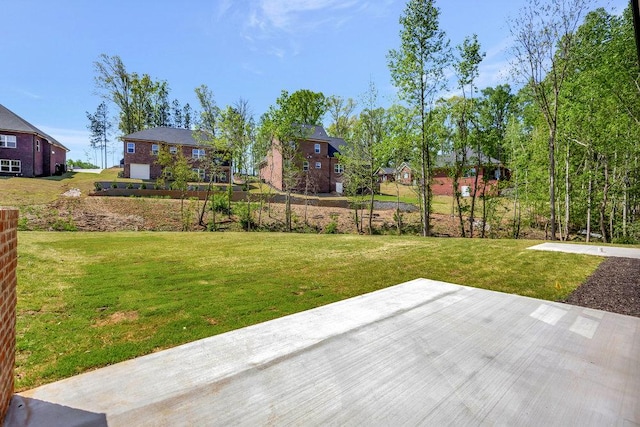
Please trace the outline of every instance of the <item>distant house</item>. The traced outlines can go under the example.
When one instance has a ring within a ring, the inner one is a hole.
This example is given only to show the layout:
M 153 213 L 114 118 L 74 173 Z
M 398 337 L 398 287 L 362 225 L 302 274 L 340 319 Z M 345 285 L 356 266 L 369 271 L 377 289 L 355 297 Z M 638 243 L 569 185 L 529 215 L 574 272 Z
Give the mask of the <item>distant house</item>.
M 473 149 L 467 149 L 466 153 L 466 165 L 463 173 L 458 182 L 459 190 L 464 197 L 472 195 L 477 176 L 478 187 L 475 192 L 479 194 L 484 189 L 495 188 L 500 180 L 508 179 L 509 175 L 509 171 L 499 160 L 486 156 L 480 152 L 479 156 Z M 434 177 L 432 187 L 433 195 L 454 195 L 453 180 L 451 173 L 452 169 L 455 165 L 456 159 L 453 153 L 439 154 L 436 158 L 434 168 Z
M 342 177 L 344 169 L 337 156 L 345 142 L 342 138 L 329 137 L 322 126 L 313 126 L 305 125 L 309 135 L 304 139 L 297 141 L 297 147 L 298 153 L 296 162 L 301 173 L 295 190 L 302 193 L 305 189 L 317 193 L 343 193 Z M 274 139 L 265 159 L 260 163 L 260 179 L 281 191 L 285 190 L 284 176 L 284 161 L 280 149 L 280 141 Z
M 414 176 L 413 171 L 409 164 L 404 162 L 398 166 L 396 176 L 396 180 L 402 184 L 407 185 L 412 185 L 414 182 Z
M 179 149 L 188 160 L 194 172 L 201 181 L 208 181 L 211 177 L 214 182 L 230 182 L 230 166 L 228 161 L 220 161 L 214 177 L 209 176 L 211 168 L 209 163 L 220 158 L 221 152 L 212 152 L 213 148 L 202 143 L 205 137 L 197 138 L 197 131 L 181 128 L 157 127 L 140 131 L 127 135 L 122 138 L 124 146 L 123 175 L 127 178 L 134 178 L 146 180 L 153 180 L 162 176 L 162 167 L 157 161 L 161 147 L 166 147 L 171 154 L 177 154 Z
M 48 176 L 65 173 L 66 169 L 66 154 L 69 150 L 63 145 L 52 137 L 43 132 L 2 105 L 0 105 L 0 176 L 16 176 L 29 177 Z
M 397 173 L 397 171 L 395 168 L 385 167 L 380 167 L 376 172 L 377 177 L 378 175 L 378 182 L 382 183 L 387 182 L 391 182 L 395 181 Z

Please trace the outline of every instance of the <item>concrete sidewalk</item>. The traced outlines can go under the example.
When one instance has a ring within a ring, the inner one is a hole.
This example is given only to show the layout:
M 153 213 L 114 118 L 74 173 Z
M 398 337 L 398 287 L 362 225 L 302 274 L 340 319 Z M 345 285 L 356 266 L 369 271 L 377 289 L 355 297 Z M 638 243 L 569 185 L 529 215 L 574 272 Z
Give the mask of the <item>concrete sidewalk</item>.
M 211 425 L 522 425 L 534 426 L 565 425 L 591 426 L 640 424 L 640 318 L 422 279 L 418 279 L 390 288 L 177 347 L 30 390 L 14 397 L 6 420 L 7 426 L 63 425 L 144 426 Z
M 571 253 L 593 255 L 598 256 L 631 258 L 640 259 L 640 249 L 634 248 L 628 248 L 608 246 L 585 245 L 562 243 L 545 243 L 530 247 L 527 249 L 535 250 L 550 251 Z

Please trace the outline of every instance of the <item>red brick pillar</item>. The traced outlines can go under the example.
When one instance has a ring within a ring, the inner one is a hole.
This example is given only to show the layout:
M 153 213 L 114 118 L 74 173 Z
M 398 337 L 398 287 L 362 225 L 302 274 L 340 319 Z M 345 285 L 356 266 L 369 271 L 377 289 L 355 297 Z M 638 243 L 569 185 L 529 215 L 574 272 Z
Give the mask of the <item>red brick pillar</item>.
M 14 378 L 16 323 L 16 306 L 17 296 L 16 292 L 17 280 L 16 274 L 17 262 L 17 235 L 18 209 L 0 207 L 0 424 L 2 424 L 8 409 L 14 390 Z

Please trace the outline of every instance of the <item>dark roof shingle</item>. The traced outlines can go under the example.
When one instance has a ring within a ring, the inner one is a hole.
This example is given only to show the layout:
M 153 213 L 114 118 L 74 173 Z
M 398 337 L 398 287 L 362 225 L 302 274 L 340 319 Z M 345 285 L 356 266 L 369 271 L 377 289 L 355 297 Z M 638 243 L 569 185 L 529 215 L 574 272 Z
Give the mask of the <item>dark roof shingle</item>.
M 42 138 L 47 139 L 50 143 L 63 149 L 69 152 L 69 149 L 52 137 L 31 124 L 1 104 L 0 105 L 0 131 L 6 131 L 13 132 L 34 134 Z

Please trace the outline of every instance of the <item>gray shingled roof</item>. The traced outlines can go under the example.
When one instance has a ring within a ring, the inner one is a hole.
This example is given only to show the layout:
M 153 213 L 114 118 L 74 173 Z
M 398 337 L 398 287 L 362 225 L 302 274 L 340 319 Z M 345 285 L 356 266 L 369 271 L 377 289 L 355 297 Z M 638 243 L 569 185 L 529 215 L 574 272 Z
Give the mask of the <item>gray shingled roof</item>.
M 190 129 L 166 127 L 156 127 L 139 131 L 125 136 L 121 139 L 128 141 L 140 141 L 166 143 L 166 144 L 175 145 L 196 146 L 203 145 L 195 137 L 199 131 L 195 131 Z M 200 141 L 205 140 L 207 135 L 204 132 L 200 131 L 201 136 Z
M 329 143 L 329 156 L 335 156 L 335 154 L 340 152 L 340 148 L 346 144 L 345 140 L 341 138 L 331 137 L 327 134 L 323 126 L 313 125 L 303 125 L 304 128 L 313 129 L 313 133 L 306 138 L 309 140 L 314 140 L 321 141 Z
M 454 153 L 446 153 L 444 154 L 439 154 L 436 156 L 435 167 L 438 168 L 448 167 L 455 164 L 455 157 Z M 471 148 L 467 148 L 466 153 L 466 161 L 469 166 L 473 166 L 477 163 L 478 157 L 477 152 Z M 481 153 L 480 156 L 480 163 L 483 165 L 499 165 L 502 163 L 495 158 L 489 157 Z
M 34 134 L 49 141 L 50 143 L 63 149 L 69 152 L 69 149 L 52 137 L 31 124 L 1 104 L 0 105 L 0 131 L 4 131 L 24 133 Z

